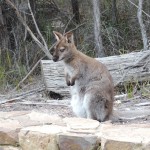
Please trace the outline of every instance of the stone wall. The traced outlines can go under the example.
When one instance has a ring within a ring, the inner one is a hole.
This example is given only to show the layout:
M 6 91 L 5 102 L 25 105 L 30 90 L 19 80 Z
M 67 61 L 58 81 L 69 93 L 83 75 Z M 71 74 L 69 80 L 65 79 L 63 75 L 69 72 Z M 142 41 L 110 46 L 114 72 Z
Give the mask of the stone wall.
M 51 116 L 47 114 L 31 111 L 33 112 L 0 112 L 0 150 L 150 150 L 150 124 L 129 124 L 123 125 L 112 124 L 108 121 L 109 122 L 100 123 L 94 120 L 79 118 L 62 118 L 56 115 Z

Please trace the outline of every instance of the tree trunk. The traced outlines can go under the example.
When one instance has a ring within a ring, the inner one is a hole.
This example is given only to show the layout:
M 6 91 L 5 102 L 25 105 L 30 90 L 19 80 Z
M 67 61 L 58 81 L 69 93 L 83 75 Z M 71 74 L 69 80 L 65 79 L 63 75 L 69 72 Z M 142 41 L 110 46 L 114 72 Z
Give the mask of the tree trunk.
M 117 16 L 117 11 L 116 0 L 112 0 L 112 22 L 114 25 L 118 23 Z
M 71 0 L 72 7 L 74 18 L 73 16 L 74 21 L 78 24 L 80 23 L 80 19 L 79 6 L 78 0 Z
M 7 34 L 6 34 L 6 28 L 5 28 L 4 18 L 3 19 L 2 6 L 0 5 L 0 40 L 1 42 L 0 42 L 1 44 L 0 44 L 0 48 L 2 50 L 6 46 L 7 49 L 7 46 L 6 45 L 8 44 L 8 40 L 6 41 L 6 36 Z M 7 44 L 6 44 L 7 43 Z
M 1 64 L 5 64 L 6 60 L 6 50 L 10 49 L 9 48 L 9 42 L 10 44 L 9 40 L 9 36 L 7 28 L 6 20 L 6 16 L 4 15 L 6 15 L 4 5 L 3 3 L 0 3 L 0 62 Z
M 143 22 L 142 15 L 143 1 L 144 0 L 139 0 L 138 10 L 137 15 L 140 27 L 142 36 L 143 44 L 143 49 L 146 50 L 148 49 L 148 41 L 146 31 L 145 26 Z
M 104 57 L 105 55 L 103 46 L 102 42 L 101 33 L 101 27 L 100 12 L 100 7 L 99 0 L 92 0 L 93 7 L 94 21 L 94 35 L 95 39 L 96 51 L 96 57 Z

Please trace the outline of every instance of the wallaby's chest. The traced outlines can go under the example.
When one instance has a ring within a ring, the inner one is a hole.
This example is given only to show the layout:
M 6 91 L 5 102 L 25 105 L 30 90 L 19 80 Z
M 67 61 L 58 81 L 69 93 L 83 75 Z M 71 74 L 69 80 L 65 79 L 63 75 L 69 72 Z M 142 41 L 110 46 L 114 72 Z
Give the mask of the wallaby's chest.
M 65 70 L 69 75 L 70 77 L 74 75 L 72 74 L 76 71 L 75 70 L 74 68 L 70 66 L 66 66 L 65 69 Z

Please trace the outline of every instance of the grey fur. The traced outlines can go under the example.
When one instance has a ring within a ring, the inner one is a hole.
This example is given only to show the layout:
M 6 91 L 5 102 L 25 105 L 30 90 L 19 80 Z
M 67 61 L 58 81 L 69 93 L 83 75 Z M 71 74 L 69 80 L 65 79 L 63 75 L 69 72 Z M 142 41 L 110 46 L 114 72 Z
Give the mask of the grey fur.
M 65 36 L 59 34 L 61 33 L 54 32 L 55 36 L 60 38 L 57 42 L 53 57 L 57 58 L 57 60 L 55 61 L 63 60 L 65 66 L 66 80 L 67 85 L 70 86 L 72 99 L 71 100 L 71 105 L 74 112 L 78 117 L 81 117 L 94 119 L 100 121 L 104 121 L 108 119 L 112 112 L 113 106 L 114 94 L 113 96 L 114 88 L 112 78 L 110 74 L 105 65 L 99 62 L 95 59 L 87 56 L 82 53 L 76 49 L 76 48 L 73 41 L 68 43 L 67 40 L 70 36 L 74 36 L 70 33 L 68 33 L 64 35 Z M 67 49 L 63 52 L 59 51 L 61 47 L 65 47 Z M 73 39 L 73 37 L 70 38 Z

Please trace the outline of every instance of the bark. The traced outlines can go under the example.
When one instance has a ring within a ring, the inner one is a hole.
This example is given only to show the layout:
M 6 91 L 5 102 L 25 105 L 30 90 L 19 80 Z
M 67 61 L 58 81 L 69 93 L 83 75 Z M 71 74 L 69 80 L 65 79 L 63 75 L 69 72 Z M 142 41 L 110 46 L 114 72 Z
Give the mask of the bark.
M 117 14 L 117 9 L 116 0 L 112 0 L 112 21 L 114 25 L 118 23 Z
M 99 0 L 92 0 L 93 8 L 94 25 L 94 34 L 96 49 L 96 57 L 104 57 L 105 55 L 103 46 L 102 42 L 101 27 L 100 12 L 100 7 Z
M 4 6 L 0 5 L 0 39 L 1 43 L 0 41 L 1 45 L 0 43 L 0 48 L 2 51 L 5 47 L 6 50 L 8 47 L 8 34 L 7 29 L 5 25 L 6 24 L 5 17 L 3 14 L 3 7 Z
M 10 37 L 8 29 L 7 20 L 8 20 L 6 16 L 7 16 L 7 12 L 5 11 L 6 9 L 6 5 L 5 7 L 4 3 L 0 3 L 0 62 L 2 65 L 6 63 L 6 50 L 7 52 L 10 47 Z
M 80 19 L 79 6 L 78 0 L 71 0 L 72 7 L 74 18 L 73 16 L 74 21 L 78 24 L 80 23 Z
M 148 49 L 148 42 L 147 35 L 144 23 L 143 24 L 142 12 L 143 4 L 143 0 L 139 0 L 138 10 L 137 15 L 139 23 L 142 36 L 143 45 L 143 49 L 146 50 Z

